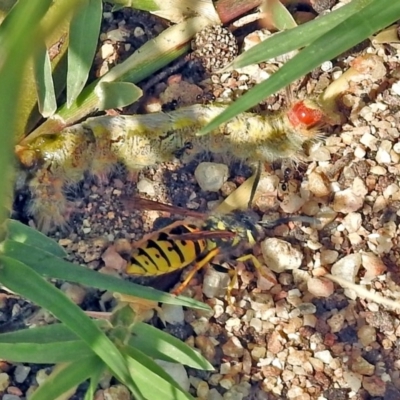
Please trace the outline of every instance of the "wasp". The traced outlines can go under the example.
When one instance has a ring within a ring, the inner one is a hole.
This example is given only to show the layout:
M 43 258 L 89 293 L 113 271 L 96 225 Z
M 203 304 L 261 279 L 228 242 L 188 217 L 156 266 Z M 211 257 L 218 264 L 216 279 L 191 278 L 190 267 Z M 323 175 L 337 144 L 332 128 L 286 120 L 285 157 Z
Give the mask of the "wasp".
M 181 214 L 188 219 L 177 221 L 164 228 L 146 235 L 141 241 L 135 243 L 130 255 L 126 271 L 127 275 L 154 277 L 167 274 L 184 268 L 192 264 L 194 266 L 184 281 L 172 292 L 177 295 L 182 292 L 196 273 L 198 271 L 211 262 L 226 258 L 238 261 L 250 261 L 262 275 L 262 265 L 253 254 L 244 254 L 265 236 L 265 229 L 257 213 L 250 210 L 236 210 L 227 214 L 220 214 L 210 215 L 165 204 L 142 198 L 136 197 L 132 200 L 124 200 L 124 203 L 130 207 L 134 205 L 136 209 L 149 209 L 168 212 L 172 214 Z M 285 218 L 281 218 L 268 224 L 269 227 L 290 221 L 299 221 L 312 222 L 309 218 L 301 216 L 292 216 Z M 187 218 L 194 218 L 194 223 Z

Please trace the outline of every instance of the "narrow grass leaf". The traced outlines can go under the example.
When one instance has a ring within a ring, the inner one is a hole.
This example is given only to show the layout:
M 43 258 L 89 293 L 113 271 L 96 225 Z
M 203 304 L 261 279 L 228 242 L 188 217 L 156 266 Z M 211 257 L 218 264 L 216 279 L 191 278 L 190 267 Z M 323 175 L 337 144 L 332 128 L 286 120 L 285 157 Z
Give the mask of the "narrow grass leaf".
M 108 275 L 102 274 L 84 267 L 73 264 L 34 247 L 24 244 L 9 240 L 7 240 L 0 245 L 0 249 L 6 255 L 22 262 L 29 266 L 42 276 L 52 278 L 64 280 L 100 289 L 127 294 L 153 301 L 163 302 L 169 304 L 176 304 L 203 310 L 211 310 L 206 304 L 192 299 L 181 296 L 176 297 L 168 293 L 158 291 L 152 288 L 146 287 Z
M 65 257 L 68 253 L 52 239 L 48 237 L 40 232 L 20 222 L 15 220 L 9 219 L 7 222 L 7 238 L 11 240 L 31 246 L 49 253 L 57 257 Z
M 124 359 L 117 348 L 107 337 L 79 307 L 73 303 L 63 294 L 34 271 L 26 265 L 14 259 L 4 256 L 0 256 L 0 280 L 4 286 L 29 299 L 49 311 L 60 320 L 79 337 L 105 362 L 120 381 L 131 386 L 131 379 Z
M 21 93 L 22 77 L 27 64 L 28 56 L 33 54 L 37 41 L 41 40 L 38 30 L 40 25 L 39 23 L 52 2 L 51 0 L 31 0 L 27 2 L 18 2 L 11 10 L 0 26 L 0 45 L 1 53 L 0 76 L 0 148 L 0 176 L 2 184 L 0 186 L 0 205 L 7 204 L 7 200 L 12 192 L 11 170 L 13 163 L 13 151 L 14 139 L 13 134 L 15 127 L 19 98 Z M 3 223 L 8 214 L 0 207 L 0 241 L 3 237 Z
M 102 0 L 85 0 L 83 7 L 76 11 L 71 21 L 69 38 L 68 61 L 67 84 L 67 108 L 73 103 L 81 92 L 88 78 L 89 73 L 94 57 L 97 45 L 100 30 L 102 15 Z
M 275 34 L 270 38 L 251 48 L 237 57 L 234 61 L 224 68 L 224 71 L 241 68 L 250 65 L 260 63 L 308 45 L 321 36 L 335 27 L 353 14 L 358 12 L 364 7 L 375 0 L 353 0 L 353 1 L 328 14 L 317 18 L 293 29 Z
M 103 363 L 99 362 L 96 367 L 91 370 L 91 373 L 89 386 L 85 394 L 84 400 L 93 400 L 95 397 L 95 393 L 97 389 L 97 387 L 106 369 L 106 365 Z
M 52 68 L 49 56 L 45 43 L 36 43 L 39 49 L 36 53 L 34 59 L 34 69 L 39 111 L 45 119 L 54 114 L 57 108 L 56 96 L 52 76 Z
M 57 363 L 74 361 L 93 354 L 93 351 L 69 329 L 64 324 L 54 324 L 46 326 L 0 334 L 0 358 L 10 361 L 17 362 L 25 362 L 41 364 Z
M 285 6 L 278 0 L 264 0 L 261 6 L 261 11 L 265 13 L 270 15 L 272 22 L 277 29 L 281 31 L 289 29 L 295 28 L 297 25 L 294 19 L 291 14 Z
M 138 323 L 133 326 L 132 332 L 133 334 L 129 341 L 129 345 L 141 350 L 144 353 L 154 358 L 161 359 L 166 361 L 175 362 L 186 365 L 193 368 L 212 371 L 214 368 L 199 352 L 193 349 L 180 340 L 150 325 L 143 323 Z
M 58 398 L 65 393 L 72 390 L 81 383 L 88 379 L 94 370 L 98 369 L 102 362 L 97 356 L 92 355 L 92 356 L 84 358 L 78 361 L 67 364 L 57 366 L 49 376 L 47 380 L 40 385 L 33 393 L 29 400 L 53 400 Z
M 135 381 L 139 389 L 146 399 L 180 400 L 194 400 L 190 394 L 184 392 L 182 388 L 164 370 L 151 359 L 139 350 L 134 348 L 125 349 L 125 353 L 127 356 L 128 366 Z

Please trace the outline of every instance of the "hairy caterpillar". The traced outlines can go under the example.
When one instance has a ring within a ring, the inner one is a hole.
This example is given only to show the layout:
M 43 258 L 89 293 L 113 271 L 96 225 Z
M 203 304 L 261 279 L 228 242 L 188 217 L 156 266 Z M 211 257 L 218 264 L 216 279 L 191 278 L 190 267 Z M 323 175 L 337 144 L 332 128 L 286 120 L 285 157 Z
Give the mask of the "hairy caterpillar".
M 92 117 L 80 124 L 69 127 L 59 133 L 40 136 L 28 144 L 17 148 L 17 155 L 23 167 L 33 172 L 34 176 L 29 183 L 29 188 L 32 193 L 32 200 L 29 211 L 42 231 L 48 231 L 63 223 L 67 212 L 67 203 L 64 193 L 64 187 L 79 182 L 86 171 L 104 181 L 118 162 L 122 162 L 131 173 L 152 165 L 190 154 L 195 154 L 206 150 L 218 154 L 226 154 L 237 159 L 250 162 L 269 162 L 281 158 L 293 158 L 301 154 L 304 145 L 320 138 L 318 128 L 324 121 L 324 114 L 316 102 L 309 100 L 303 100 L 295 103 L 285 111 L 274 115 L 261 115 L 253 113 L 242 113 L 206 136 L 196 136 L 197 131 L 224 110 L 225 106 L 209 105 L 195 105 L 186 107 L 167 113 L 162 112 L 144 115 Z

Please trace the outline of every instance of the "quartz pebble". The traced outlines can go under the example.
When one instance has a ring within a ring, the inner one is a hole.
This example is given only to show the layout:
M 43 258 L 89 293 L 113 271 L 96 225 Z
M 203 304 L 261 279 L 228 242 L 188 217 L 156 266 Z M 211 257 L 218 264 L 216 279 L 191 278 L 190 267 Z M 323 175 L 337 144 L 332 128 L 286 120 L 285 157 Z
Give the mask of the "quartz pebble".
M 224 354 L 224 355 L 236 358 L 242 357 L 244 353 L 244 351 L 243 347 L 238 338 L 234 337 L 231 337 L 226 343 L 222 345 L 222 350 Z
M 174 325 L 183 324 L 184 322 L 184 316 L 183 307 L 179 305 L 175 305 L 164 303 L 162 306 L 162 313 L 164 321 L 170 323 L 168 324 Z
M 308 180 L 308 190 L 309 190 L 317 197 L 322 197 L 327 196 L 330 192 L 329 181 L 328 183 L 326 178 L 325 178 L 320 174 L 316 172 L 313 172 L 309 175 Z
M 303 258 L 303 254 L 299 250 L 295 249 L 292 245 L 285 241 L 280 239 L 272 238 L 268 238 L 261 243 L 261 248 L 264 260 L 268 267 L 273 271 L 278 273 L 287 270 L 291 270 L 299 268 L 301 264 Z
M 82 304 L 85 298 L 86 294 L 86 290 L 80 286 L 78 285 L 66 282 L 61 285 L 61 290 L 70 300 L 76 304 Z
M 188 391 L 190 386 L 189 381 L 189 379 L 186 371 L 183 365 L 175 363 L 173 363 L 161 360 L 155 360 L 156 363 L 167 373 L 176 381 L 183 390 Z
M 18 383 L 20 383 L 24 382 L 31 370 L 31 368 L 27 366 L 21 365 L 17 365 L 14 372 L 15 381 Z
M 227 180 L 229 173 L 228 165 L 208 162 L 204 162 L 199 164 L 195 171 L 195 177 L 199 185 L 203 191 L 208 191 L 215 192 L 219 191 L 226 180 Z
M 372 364 L 368 363 L 363 357 L 359 356 L 352 360 L 351 367 L 352 371 L 362 375 L 366 375 L 370 376 L 373 375 L 375 368 Z
M 321 277 L 319 278 L 310 278 L 307 282 L 307 288 L 309 292 L 315 296 L 320 297 L 328 297 L 332 295 L 334 291 L 334 286 L 333 282 L 326 278 Z
M 376 329 L 373 327 L 369 325 L 364 325 L 359 329 L 357 333 L 360 343 L 364 346 L 368 346 L 372 343 L 376 341 Z
M 364 202 L 364 198 L 355 193 L 352 189 L 346 189 L 336 193 L 334 198 L 333 205 L 333 210 L 337 212 L 345 213 L 345 214 L 359 210 L 363 206 Z
M 0 391 L 3 392 L 5 391 L 10 384 L 10 376 L 6 373 L 0 373 Z
M 154 197 L 155 195 L 155 191 L 154 182 L 153 182 L 148 179 L 144 178 L 145 179 L 141 179 L 137 184 L 137 189 L 139 193 L 142 193 L 147 195 L 151 197 Z

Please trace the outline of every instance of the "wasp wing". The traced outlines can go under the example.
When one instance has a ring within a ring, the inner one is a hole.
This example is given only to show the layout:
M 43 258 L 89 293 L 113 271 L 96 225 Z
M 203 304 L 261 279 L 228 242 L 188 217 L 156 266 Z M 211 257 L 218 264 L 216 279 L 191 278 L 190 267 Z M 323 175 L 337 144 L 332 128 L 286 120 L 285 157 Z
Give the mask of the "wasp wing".
M 134 196 L 130 198 L 122 198 L 121 201 L 128 210 L 151 210 L 171 213 L 172 214 L 178 214 L 187 217 L 192 217 L 202 219 L 204 219 L 208 216 L 204 213 L 202 213 L 176 206 L 165 204 L 160 202 L 139 197 L 140 196 Z

